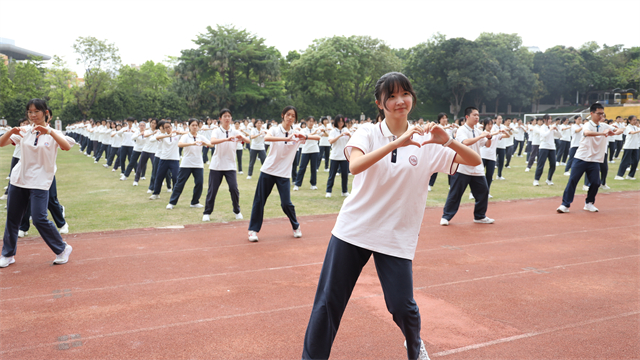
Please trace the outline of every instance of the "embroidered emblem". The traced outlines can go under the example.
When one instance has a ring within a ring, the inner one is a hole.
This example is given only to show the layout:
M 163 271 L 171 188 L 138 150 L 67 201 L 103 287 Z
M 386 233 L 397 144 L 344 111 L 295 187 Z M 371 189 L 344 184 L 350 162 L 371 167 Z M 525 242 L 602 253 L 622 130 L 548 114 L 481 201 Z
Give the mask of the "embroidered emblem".
M 409 157 L 409 161 L 411 165 L 416 166 L 418 162 L 418 158 L 414 155 L 412 155 Z

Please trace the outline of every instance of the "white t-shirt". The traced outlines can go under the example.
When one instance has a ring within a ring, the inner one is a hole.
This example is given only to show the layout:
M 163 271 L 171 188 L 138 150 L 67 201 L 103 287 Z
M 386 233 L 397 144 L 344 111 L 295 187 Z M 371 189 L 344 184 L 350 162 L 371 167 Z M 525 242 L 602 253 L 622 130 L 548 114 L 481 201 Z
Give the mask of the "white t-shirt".
M 27 131 L 21 132 L 22 138 L 14 134 L 11 138 L 12 143 L 16 145 L 20 143 L 22 154 L 21 159 L 11 171 L 10 184 L 19 187 L 29 189 L 49 190 L 55 174 L 57 170 L 56 161 L 59 145 L 51 135 L 43 134 L 38 135 L 28 127 Z M 51 129 L 66 139 L 71 146 L 75 145 L 75 141 L 72 137 L 64 136 L 61 132 Z
M 133 147 L 134 143 L 132 138 L 134 135 L 135 129 L 126 127 L 123 127 L 120 131 L 120 133 L 123 139 L 122 141 L 122 145 L 121 146 Z
M 600 136 L 585 136 L 583 135 L 579 146 L 574 157 L 587 162 L 592 162 L 603 163 L 605 155 L 610 137 Z M 608 125 L 602 122 L 598 126 L 591 120 L 583 124 L 583 131 L 588 130 L 594 132 L 603 133 L 612 128 Z
M 319 141 L 317 140 L 311 140 L 307 139 L 302 147 L 302 153 L 305 154 L 314 153 L 318 153 L 319 151 Z M 310 130 L 309 128 L 305 128 L 307 129 L 302 130 L 302 134 L 309 136 L 314 132 L 316 131 L 314 130 Z
M 250 149 L 253 150 L 265 150 L 265 143 L 264 138 L 267 133 L 267 132 L 263 126 L 260 130 L 257 130 L 254 126 L 251 130 L 250 134 L 251 136 L 260 135 L 252 139 L 251 138 Z
M 561 134 L 561 141 L 571 141 L 571 126 L 567 125 L 560 125 L 559 127 Z
M 204 168 L 204 165 L 202 153 L 202 146 L 196 146 L 191 146 L 183 147 L 182 158 L 181 162 L 180 167 L 185 168 Z M 194 140 L 194 136 L 190 134 L 183 134 L 178 143 L 192 144 L 198 141 L 205 142 L 210 141 L 201 134 L 196 135 Z
M 273 141 L 269 149 L 269 153 L 264 163 L 260 169 L 263 173 L 282 178 L 291 178 L 292 165 L 298 148 L 299 141 L 297 139 L 293 141 Z M 292 127 L 289 131 L 285 131 L 281 124 L 269 129 L 269 135 L 273 137 L 279 137 L 283 138 L 288 136 L 297 131 Z
M 516 123 L 513 129 L 513 137 L 514 137 L 516 141 L 523 141 L 524 139 L 524 131 L 523 127 Z
M 319 146 L 331 146 L 331 144 L 329 142 L 329 137 L 328 135 L 330 131 L 329 128 L 329 126 L 325 127 L 324 125 L 320 125 L 318 128 L 326 131 L 326 135 L 325 132 L 321 132 L 319 133 L 321 137 L 320 141 L 319 142 Z
M 155 135 L 159 145 L 159 148 L 156 154 L 160 160 L 179 160 L 180 158 L 178 145 L 181 135 L 169 136 L 161 139 L 157 139 L 157 137 L 161 136 L 166 134 L 159 133 Z
M 504 135 L 500 134 L 499 134 L 492 137 L 490 146 L 488 148 L 485 141 L 485 146 L 480 147 L 480 154 L 482 158 L 482 159 L 493 160 L 491 161 L 496 161 L 496 153 L 498 142 L 502 137 Z
M 471 139 L 478 136 L 481 132 L 476 129 L 473 130 L 466 124 L 457 129 L 456 135 L 456 140 L 461 143 L 467 139 Z M 473 176 L 485 176 L 484 166 L 481 162 L 480 164 L 476 166 L 460 165 L 458 168 L 458 172 L 468 175 Z M 472 145 L 468 146 L 473 150 L 480 155 L 481 153 L 481 148 L 485 146 L 487 139 L 483 138 L 478 141 Z
M 540 138 L 540 149 L 556 150 L 555 143 L 555 136 L 560 134 L 557 130 L 551 130 L 549 126 L 545 125 L 542 125 L 539 130 Z
M 633 134 L 629 134 L 629 132 L 634 131 L 638 131 L 639 127 L 631 125 L 627 125 L 625 128 L 624 134 L 626 135 L 626 139 L 624 145 L 623 144 L 623 149 L 638 149 L 640 145 L 640 133 Z
M 354 176 L 352 191 L 343 204 L 331 234 L 343 241 L 362 248 L 388 255 L 410 260 L 414 258 L 420 228 L 424 214 L 427 195 L 428 180 L 434 172 L 455 173 L 457 165 L 454 161 L 456 154 L 453 150 L 436 144 L 431 144 L 420 147 L 412 146 L 397 148 L 396 162 L 392 162 L 393 155 L 390 153 L 366 170 Z M 367 154 L 391 142 L 395 138 L 384 121 L 378 124 L 363 124 L 352 136 L 345 149 L 345 154 L 350 155 L 352 149 L 357 148 Z M 414 136 L 414 141 L 423 142 L 430 138 L 430 133 L 425 136 Z
M 133 136 L 134 146 L 133 151 L 139 152 L 143 152 L 142 151 L 144 147 L 148 140 L 141 135 L 143 134 L 139 132 L 135 132 Z
M 241 142 L 231 141 L 226 141 L 215 145 L 215 150 L 210 163 L 209 169 L 219 171 L 229 171 L 236 170 L 236 151 L 238 143 L 242 144 Z M 223 139 L 235 136 L 241 133 L 231 126 L 228 131 L 223 129 L 221 126 L 212 131 L 212 138 Z
M 583 127 L 581 126 L 583 125 L 573 124 L 570 129 L 571 135 L 571 147 L 578 147 L 580 143 L 582 136 L 582 130 L 578 132 L 575 131 Z
M 344 150 L 346 145 L 351 137 L 346 135 L 342 136 L 331 145 L 330 160 L 343 161 L 347 160 L 344 154 Z M 346 127 L 343 127 L 341 130 L 337 128 L 332 129 L 329 134 L 329 138 L 332 139 L 338 137 L 342 133 L 350 133 Z
M 620 128 L 625 129 L 626 127 L 625 123 L 623 122 L 614 122 L 613 125 L 615 125 L 615 128 L 620 129 Z M 617 141 L 622 141 L 624 132 L 623 133 L 618 135 L 614 135 L 613 138 Z

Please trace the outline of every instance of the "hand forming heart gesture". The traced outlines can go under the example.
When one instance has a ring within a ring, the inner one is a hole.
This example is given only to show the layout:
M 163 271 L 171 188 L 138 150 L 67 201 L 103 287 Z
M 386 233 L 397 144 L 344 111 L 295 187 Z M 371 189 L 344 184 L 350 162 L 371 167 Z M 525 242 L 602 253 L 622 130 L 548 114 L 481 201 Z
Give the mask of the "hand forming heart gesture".
M 434 123 L 430 123 L 425 125 L 424 129 L 424 133 L 430 133 L 431 135 L 430 139 L 422 143 L 424 145 L 432 143 L 439 144 L 445 144 L 450 138 L 449 134 L 447 134 L 443 127 Z

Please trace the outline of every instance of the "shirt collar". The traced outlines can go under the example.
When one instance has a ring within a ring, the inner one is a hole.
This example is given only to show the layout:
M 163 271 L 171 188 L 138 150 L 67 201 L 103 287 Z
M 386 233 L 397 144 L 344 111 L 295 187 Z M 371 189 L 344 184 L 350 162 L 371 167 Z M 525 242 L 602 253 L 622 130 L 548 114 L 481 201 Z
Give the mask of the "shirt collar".
M 600 126 L 599 122 L 597 125 L 594 121 L 593 123 L 593 120 L 589 120 L 589 121 L 591 124 L 591 125 L 595 127 L 599 127 Z
M 469 126 L 467 126 L 469 125 L 465 123 L 464 126 L 470 131 L 474 131 L 474 129 Z
M 386 119 L 380 123 L 380 128 L 382 133 L 384 137 L 392 137 L 394 136 L 389 129 L 386 122 Z

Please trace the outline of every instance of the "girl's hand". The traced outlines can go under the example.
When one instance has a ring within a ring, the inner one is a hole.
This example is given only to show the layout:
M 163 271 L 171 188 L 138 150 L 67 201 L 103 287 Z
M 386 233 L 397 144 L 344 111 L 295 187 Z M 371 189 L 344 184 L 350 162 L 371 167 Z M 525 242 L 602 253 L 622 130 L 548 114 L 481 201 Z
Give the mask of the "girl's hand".
M 41 125 L 38 125 L 34 127 L 32 131 L 40 132 L 40 134 L 45 134 L 49 132 L 52 129 Z
M 203 142 L 199 140 L 195 142 L 195 145 L 198 146 L 202 146 Z
M 450 140 L 450 136 L 446 132 L 443 127 L 434 123 L 428 123 L 424 128 L 424 133 L 430 133 L 431 135 L 430 139 L 422 143 L 421 145 L 432 144 L 430 143 L 439 144 L 443 144 Z
M 21 133 L 21 128 L 19 127 L 13 127 L 15 128 L 11 128 L 8 132 L 12 135 L 17 135 L 21 137 L 23 137 L 23 135 Z
M 408 130 L 396 140 L 399 144 L 398 148 L 399 147 L 403 147 L 411 145 L 414 145 L 421 148 L 421 144 L 413 140 L 412 137 L 414 134 L 423 135 L 424 131 L 422 127 L 418 126 L 409 126 Z

